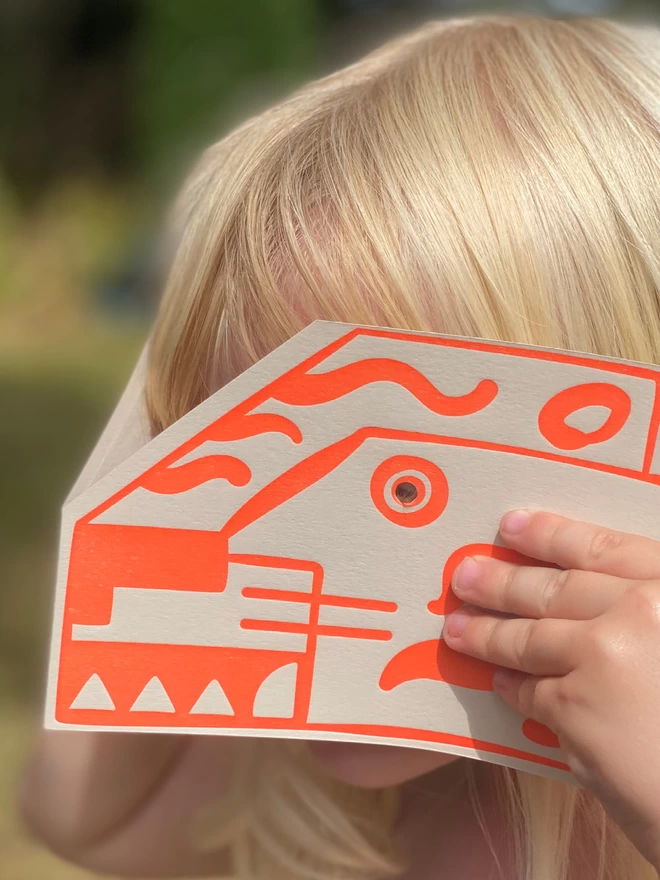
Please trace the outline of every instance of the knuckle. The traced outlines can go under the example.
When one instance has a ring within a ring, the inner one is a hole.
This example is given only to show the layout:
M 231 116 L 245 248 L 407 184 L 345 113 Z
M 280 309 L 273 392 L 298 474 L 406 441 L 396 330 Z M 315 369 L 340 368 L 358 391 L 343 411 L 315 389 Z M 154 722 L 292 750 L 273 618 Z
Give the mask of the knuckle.
M 660 586 L 657 582 L 647 583 L 640 582 L 631 587 L 625 594 L 625 600 L 629 609 L 634 616 L 648 623 L 652 623 L 660 625 Z
M 569 751 L 566 757 L 567 763 L 576 780 L 586 787 L 589 786 L 593 778 L 593 771 L 574 751 Z
M 542 713 L 552 727 L 554 722 L 564 727 L 569 716 L 582 702 L 568 675 L 556 678 L 544 679 L 545 687 L 540 690 L 538 710 Z
M 537 525 L 542 540 L 549 548 L 553 555 L 560 550 L 565 543 L 569 522 L 562 517 L 550 514 L 546 514 L 539 518 Z
M 561 708 L 557 705 L 556 688 L 550 679 L 538 679 L 534 685 L 530 709 L 534 716 L 545 723 L 552 721 L 558 714 Z
M 602 621 L 599 620 L 586 628 L 584 635 L 583 648 L 589 658 L 599 663 L 608 662 L 613 658 L 616 653 L 617 642 L 619 634 L 614 632 Z
M 553 703 L 563 708 L 567 708 L 577 703 L 575 690 L 568 676 L 559 677 L 554 683 L 553 694 Z
M 543 616 L 551 615 L 553 610 L 561 603 L 561 598 L 570 582 L 572 574 L 571 570 L 550 569 L 543 581 L 540 592 L 540 609 Z
M 490 625 L 486 631 L 484 641 L 484 651 L 486 656 L 496 662 L 502 657 L 501 634 L 501 623 L 496 621 Z
M 525 669 L 527 665 L 527 658 L 530 653 L 530 640 L 529 629 L 520 628 L 516 630 L 515 638 L 512 641 L 512 653 L 516 666 L 520 668 Z
M 520 664 L 524 668 L 529 668 L 534 658 L 538 656 L 543 646 L 543 641 L 541 628 L 534 623 L 530 622 L 527 626 L 520 628 L 516 646 L 516 657 Z
M 516 565 L 511 565 L 504 574 L 501 586 L 502 602 L 505 607 L 510 607 L 514 601 L 518 586 L 520 569 Z
M 510 627 L 512 621 L 507 619 L 495 620 L 489 627 L 485 641 L 485 653 L 487 658 L 498 665 L 512 666 L 519 662 L 521 650 L 517 633 L 513 632 Z
M 596 529 L 593 533 L 589 541 L 587 549 L 587 562 L 598 562 L 605 556 L 620 547 L 623 539 L 623 534 L 603 529 Z

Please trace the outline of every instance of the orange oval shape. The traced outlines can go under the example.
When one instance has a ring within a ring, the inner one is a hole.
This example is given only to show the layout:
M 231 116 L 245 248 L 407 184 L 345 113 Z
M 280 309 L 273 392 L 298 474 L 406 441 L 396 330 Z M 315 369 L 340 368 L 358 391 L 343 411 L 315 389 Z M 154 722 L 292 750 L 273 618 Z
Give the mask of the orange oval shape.
M 539 413 L 538 426 L 543 437 L 556 448 L 564 450 L 575 450 L 611 439 L 621 430 L 630 415 L 631 403 L 629 395 L 620 387 L 607 383 L 587 383 L 565 389 L 548 400 Z M 584 432 L 565 423 L 566 419 L 575 412 L 591 406 L 601 406 L 610 410 L 610 415 L 602 426 L 591 432 Z
M 561 748 L 557 735 L 547 726 L 533 719 L 527 718 L 522 726 L 522 732 L 528 739 L 540 745 L 552 748 Z

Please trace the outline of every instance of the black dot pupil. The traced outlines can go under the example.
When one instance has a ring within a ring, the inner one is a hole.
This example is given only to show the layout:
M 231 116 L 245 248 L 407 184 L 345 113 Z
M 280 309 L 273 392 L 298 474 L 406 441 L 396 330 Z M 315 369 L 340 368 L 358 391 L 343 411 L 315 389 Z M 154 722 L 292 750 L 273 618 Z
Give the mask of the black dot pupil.
M 401 482 L 396 486 L 395 495 L 398 501 L 403 504 L 410 504 L 416 500 L 418 495 L 418 491 L 414 484 L 407 482 Z

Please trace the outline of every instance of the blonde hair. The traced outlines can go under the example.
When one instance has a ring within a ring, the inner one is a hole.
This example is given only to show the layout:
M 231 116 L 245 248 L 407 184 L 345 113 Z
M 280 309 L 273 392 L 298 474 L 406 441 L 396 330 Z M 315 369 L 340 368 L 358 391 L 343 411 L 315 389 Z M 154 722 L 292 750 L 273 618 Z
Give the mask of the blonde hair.
M 654 29 L 595 19 L 553 20 L 522 16 L 493 16 L 435 23 L 394 42 L 344 70 L 314 83 L 239 129 L 206 152 L 184 190 L 176 210 L 178 243 L 153 337 L 146 397 L 155 432 L 169 425 L 223 384 L 317 318 L 499 339 L 657 362 L 660 348 L 660 36 Z M 226 803 L 230 817 L 219 834 L 232 848 L 241 878 L 369 878 L 397 870 L 389 834 L 395 814 L 391 792 L 365 792 L 327 780 L 303 751 L 285 742 L 254 743 Z M 510 819 L 520 879 L 559 880 L 575 867 L 577 837 L 590 840 L 597 859 L 589 867 L 600 880 L 640 880 L 657 876 L 591 796 L 583 791 L 528 774 L 488 765 Z

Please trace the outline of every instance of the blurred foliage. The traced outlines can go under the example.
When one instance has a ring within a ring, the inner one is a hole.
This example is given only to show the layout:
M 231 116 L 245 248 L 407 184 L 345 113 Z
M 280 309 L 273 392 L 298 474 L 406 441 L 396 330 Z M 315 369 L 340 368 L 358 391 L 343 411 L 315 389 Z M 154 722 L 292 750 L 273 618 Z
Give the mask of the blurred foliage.
M 144 341 L 147 327 L 131 318 L 110 320 L 96 305 L 96 287 L 120 261 L 148 211 L 135 192 L 114 190 L 98 183 L 79 181 L 58 186 L 26 217 L 4 192 L 0 203 L 0 479 L 0 880 L 72 880 L 90 875 L 56 859 L 28 839 L 13 809 L 15 789 L 30 740 L 39 722 L 53 599 L 60 506 L 110 413 Z
M 140 154 L 142 162 L 159 161 L 178 148 L 188 151 L 212 138 L 238 114 L 243 115 L 297 84 L 315 63 L 320 17 L 316 0 L 191 0 L 151 0 L 146 5 L 143 48 L 140 54 L 142 116 Z
M 31 737 L 39 722 L 50 626 L 61 504 L 110 414 L 147 336 L 151 303 L 146 285 L 163 212 L 163 194 L 173 189 L 196 152 L 238 120 L 262 107 L 306 78 L 314 64 L 319 23 L 317 0 L 132 0 L 141 9 L 136 28 L 114 31 L 113 42 L 103 38 L 103 22 L 114 13 L 112 0 L 8 0 L 0 7 L 1 100 L 12 122 L 0 138 L 0 256 L 0 734 L 0 880 L 72 880 L 90 875 L 56 859 L 27 837 L 14 810 L 14 791 Z M 132 118 L 121 120 L 117 130 L 131 138 L 126 162 L 104 164 L 99 145 L 112 146 L 113 114 L 122 108 Z M 104 111 L 103 70 L 131 76 L 127 91 L 114 90 Z M 88 57 L 94 44 L 106 53 L 98 64 Z M 107 128 L 102 137 L 96 130 L 100 119 Z
M 79 183 L 58 188 L 30 217 L 22 217 L 7 198 L 0 201 L 0 455 L 4 465 L 0 470 L 0 695 L 33 703 L 39 693 L 44 670 L 43 657 L 50 614 L 59 507 L 112 407 L 146 334 L 146 328 L 136 321 L 109 321 L 95 306 L 94 288 L 119 260 L 135 227 L 138 203 L 126 193 L 109 192 L 96 185 Z
M 111 321 L 95 307 L 94 288 L 121 256 L 141 211 L 139 202 L 96 185 L 79 183 L 61 187 L 26 219 L 6 199 L 0 200 L 0 475 L 0 876 L 4 880 L 72 880 L 90 875 L 58 860 L 27 838 L 13 809 L 15 788 L 30 740 L 39 722 L 53 598 L 60 506 L 110 413 L 144 341 L 147 327 L 133 320 Z
M 10 185 L 0 183 L 0 454 L 4 466 L 0 471 L 0 695 L 33 696 L 43 675 L 42 658 L 50 601 L 58 508 L 110 410 L 146 336 L 145 309 L 125 308 L 127 302 L 145 297 L 138 268 L 151 258 L 143 235 L 154 226 L 154 197 L 149 185 L 152 165 L 209 134 L 227 114 L 233 97 L 253 86 L 263 100 L 270 100 L 263 77 L 288 88 L 314 56 L 315 3 L 310 0 L 257 0 L 251 3 L 153 0 L 145 5 L 134 92 L 145 170 L 122 182 L 83 170 L 82 177 L 71 173 L 53 183 L 28 210 Z M 107 309 L 111 302 L 123 304 L 116 314 Z M 126 261 L 137 261 L 137 278 Z M 17 23 L 25 34 L 25 16 Z
M 138 231 L 140 218 L 147 210 L 132 191 L 97 184 L 92 181 L 75 180 L 55 186 L 42 200 L 38 208 L 25 215 L 6 193 L 0 194 L 0 300 L 3 322 L 0 332 L 6 332 L 11 315 L 12 329 L 16 329 L 15 321 L 23 322 L 29 338 L 33 340 L 44 331 L 49 337 L 62 322 L 83 318 L 83 308 L 101 274 L 112 270 L 123 257 L 123 250 Z

